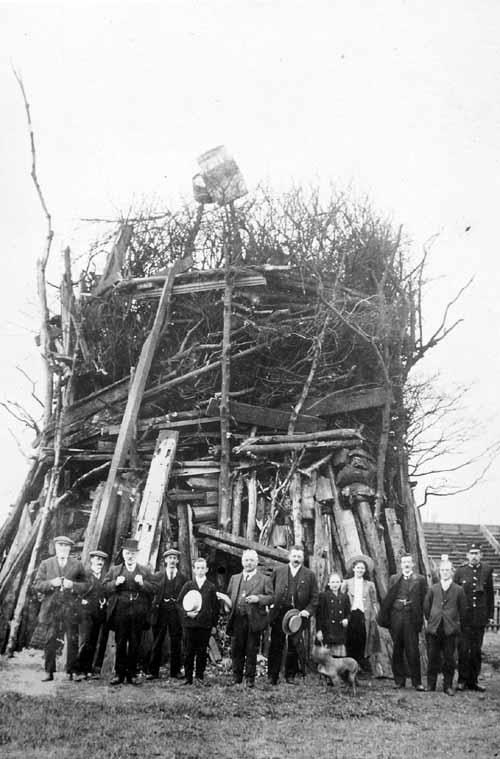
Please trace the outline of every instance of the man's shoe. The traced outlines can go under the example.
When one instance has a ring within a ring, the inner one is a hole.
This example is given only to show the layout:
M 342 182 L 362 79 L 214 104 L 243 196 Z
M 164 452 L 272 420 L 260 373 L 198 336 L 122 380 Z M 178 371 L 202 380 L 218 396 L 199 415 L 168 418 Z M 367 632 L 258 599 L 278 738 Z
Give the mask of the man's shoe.
M 421 684 L 417 684 L 419 685 L 414 686 L 414 689 L 419 692 L 424 692 L 425 690 L 424 686 Z
M 394 689 L 403 689 L 405 688 L 405 684 L 401 683 L 395 683 L 394 685 Z
M 159 676 L 157 674 L 148 673 L 145 677 L 146 680 L 151 680 L 158 679 Z
M 141 685 L 135 676 L 127 676 L 126 680 L 128 685 L 129 684 L 135 686 Z
M 297 684 L 294 678 L 292 677 L 286 677 L 285 680 L 286 683 L 290 685 L 295 685 Z
M 436 690 L 436 685 L 428 685 L 426 689 L 426 692 L 435 692 Z
M 255 688 L 255 683 L 254 679 L 247 679 L 246 682 L 246 687 L 249 688 Z
M 469 687 L 469 690 L 483 693 L 484 692 L 486 691 L 486 688 L 483 686 L 477 683 Z
M 453 688 L 449 687 L 444 689 L 444 693 L 449 696 L 452 696 L 452 698 L 455 694 L 455 690 L 454 692 Z
M 54 676 L 52 672 L 51 674 L 50 672 L 46 674 L 44 678 L 42 678 L 42 682 L 50 682 L 54 680 Z
M 191 679 L 187 679 L 182 682 L 181 685 L 184 686 L 191 686 L 193 685 L 193 681 Z
M 457 686 L 457 691 L 465 691 L 466 687 L 465 683 L 461 682 L 459 682 Z
M 124 678 L 120 676 L 116 676 L 112 678 L 109 684 L 112 686 L 120 685 L 124 683 Z
M 170 674 L 170 678 L 176 680 L 184 680 L 184 676 L 180 673 Z

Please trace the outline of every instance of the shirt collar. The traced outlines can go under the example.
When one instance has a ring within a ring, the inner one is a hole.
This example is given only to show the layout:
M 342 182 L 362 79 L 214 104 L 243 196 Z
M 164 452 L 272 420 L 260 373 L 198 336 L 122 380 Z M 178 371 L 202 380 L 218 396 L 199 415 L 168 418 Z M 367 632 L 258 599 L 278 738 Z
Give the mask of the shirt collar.
M 295 568 L 290 565 L 289 564 L 289 568 L 291 573 L 294 578 L 300 570 L 302 566 L 301 564 L 298 568 Z

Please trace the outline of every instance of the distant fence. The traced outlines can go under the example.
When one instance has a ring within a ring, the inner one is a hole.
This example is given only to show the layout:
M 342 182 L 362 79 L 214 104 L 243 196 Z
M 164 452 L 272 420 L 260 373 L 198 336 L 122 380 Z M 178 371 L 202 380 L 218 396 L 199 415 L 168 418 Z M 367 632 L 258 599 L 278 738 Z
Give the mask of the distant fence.
M 493 624 L 489 625 L 487 628 L 488 631 L 496 632 L 500 632 L 500 585 L 495 583 L 495 594 Z

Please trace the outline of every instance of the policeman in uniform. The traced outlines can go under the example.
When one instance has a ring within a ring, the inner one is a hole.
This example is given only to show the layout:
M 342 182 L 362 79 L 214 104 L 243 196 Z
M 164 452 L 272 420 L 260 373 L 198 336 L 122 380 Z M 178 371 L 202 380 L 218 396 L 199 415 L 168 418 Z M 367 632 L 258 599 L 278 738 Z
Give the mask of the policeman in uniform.
M 146 678 L 150 680 L 158 678 L 160 665 L 162 661 L 162 653 L 165 637 L 168 631 L 170 639 L 170 676 L 178 680 L 181 676 L 181 659 L 182 625 L 177 601 L 180 591 L 188 579 L 178 570 L 180 552 L 173 548 L 168 548 L 163 555 L 165 566 L 154 576 L 158 589 L 153 604 L 153 616 L 152 621 L 153 643 Z
M 106 624 L 107 596 L 104 584 L 104 566 L 108 558 L 108 554 L 99 550 L 89 552 L 90 568 L 87 573 L 88 587 L 81 597 L 80 602 L 80 624 L 79 628 L 80 640 L 80 645 L 78 653 L 77 670 L 89 678 L 94 672 L 94 657 L 97 673 L 101 669 L 108 637 L 108 630 Z
M 486 689 L 478 683 L 481 666 L 481 652 L 485 628 L 489 622 L 493 622 L 494 604 L 493 572 L 492 568 L 481 562 L 481 553 L 480 544 L 472 543 L 469 547 L 467 555 L 467 562 L 458 568 L 453 581 L 464 588 L 467 604 L 465 618 L 458 646 L 459 658 L 458 672 L 459 676 L 457 689 L 462 691 L 466 689 L 482 692 Z

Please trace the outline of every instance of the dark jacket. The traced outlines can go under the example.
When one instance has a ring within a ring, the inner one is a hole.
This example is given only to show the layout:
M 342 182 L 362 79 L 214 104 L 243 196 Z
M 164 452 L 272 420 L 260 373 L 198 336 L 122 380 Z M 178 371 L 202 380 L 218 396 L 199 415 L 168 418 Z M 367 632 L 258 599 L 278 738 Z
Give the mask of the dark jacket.
M 107 604 L 107 590 L 104 583 L 105 573 L 101 572 L 101 577 L 97 578 L 92 571 L 86 571 L 87 586 L 86 590 L 82 593 L 79 600 L 81 616 L 83 617 L 90 616 L 95 617 L 105 615 Z
M 494 601 L 493 572 L 492 568 L 485 564 L 480 563 L 476 571 L 467 563 L 459 567 L 456 571 L 454 577 L 454 582 L 462 587 L 465 594 L 467 605 L 467 609 L 466 618 L 464 624 L 475 627 L 484 627 L 488 624 L 488 620 L 494 616 Z
M 107 618 L 113 630 L 113 620 L 117 612 L 126 604 L 131 604 L 134 616 L 144 618 L 144 629 L 149 628 L 152 599 L 157 588 L 152 574 L 149 569 L 141 565 L 137 564 L 133 573 L 134 577 L 139 573 L 143 578 L 143 584 L 141 585 L 132 579 L 118 586 L 116 584 L 117 577 L 127 573 L 124 563 L 110 567 L 104 579 L 105 588 L 108 595 L 108 603 Z
M 69 557 L 63 570 L 61 568 L 55 556 L 40 562 L 34 583 L 34 590 L 43 596 L 39 613 L 38 621 L 43 624 L 50 623 L 52 616 L 56 609 L 63 609 L 68 612 L 78 613 L 78 596 L 86 590 L 88 582 L 84 568 L 80 561 Z M 74 586 L 70 591 L 52 587 L 51 581 L 59 576 L 72 581 Z
M 190 580 L 185 583 L 180 592 L 178 599 L 178 603 L 181 614 L 181 618 L 183 626 L 192 628 L 197 627 L 208 629 L 216 627 L 219 614 L 219 602 L 216 593 L 216 587 L 212 582 L 205 580 L 201 590 L 195 580 Z M 202 603 L 200 611 L 194 618 L 187 616 L 182 606 L 182 601 L 187 592 L 191 590 L 196 590 L 201 593 Z
M 423 604 L 427 589 L 427 584 L 425 578 L 421 575 L 413 572 L 410 579 L 410 589 L 409 593 L 410 611 L 409 611 L 412 623 L 417 631 L 421 630 L 423 623 Z M 390 577 L 389 584 L 389 590 L 382 602 L 380 612 L 377 620 L 379 625 L 387 628 L 391 628 L 391 616 L 396 612 L 398 600 L 401 595 L 401 584 L 403 577 L 401 572 Z
M 458 585 L 452 582 L 445 594 L 439 581 L 429 589 L 426 594 L 423 608 L 425 617 L 428 621 L 427 630 L 428 634 L 436 634 L 442 620 L 445 635 L 447 636 L 460 633 L 466 611 L 466 601 L 463 589 Z M 444 595 L 447 603 L 443 604 Z
M 311 616 L 314 616 L 318 602 L 318 588 L 315 574 L 309 569 L 302 565 L 297 574 L 297 591 L 294 600 L 294 606 L 300 611 L 307 610 Z M 271 610 L 270 618 L 272 622 L 281 615 L 284 609 L 289 608 L 287 604 L 287 599 L 290 575 L 289 564 L 275 568 L 272 577 L 272 586 L 274 597 L 274 604 Z
M 168 581 L 166 569 L 164 566 L 162 569 L 153 575 L 154 581 L 156 586 L 156 590 L 153 602 L 151 624 L 155 625 L 164 611 L 174 611 L 178 613 L 177 599 L 182 588 L 187 581 L 187 579 L 178 569 L 175 577 L 172 581 Z
M 316 628 L 323 633 L 323 642 L 327 645 L 336 645 L 345 643 L 345 628 L 342 624 L 342 620 L 349 618 L 350 610 L 350 603 L 348 595 L 340 591 L 335 595 L 329 587 L 325 591 L 319 594 L 319 601 L 316 613 Z
M 258 571 L 256 571 L 253 577 L 246 582 L 245 591 L 247 595 L 257 595 L 259 599 L 258 603 L 248 605 L 249 626 L 252 631 L 258 631 L 264 628 L 268 619 L 267 606 L 271 605 L 274 599 L 271 578 Z M 244 574 L 243 572 L 231 576 L 227 592 L 231 599 L 232 605 L 227 624 L 227 633 L 231 636 L 234 621 L 234 617 L 237 611 L 237 604 L 240 593 L 240 589 Z

